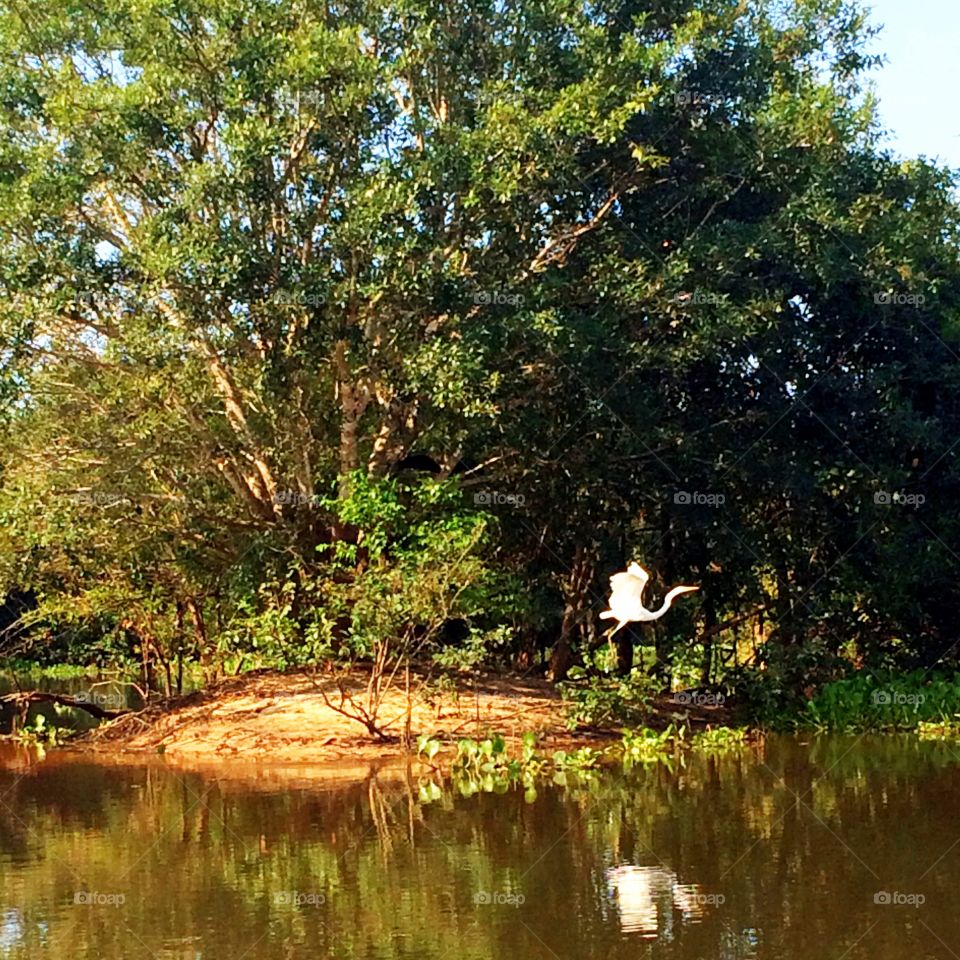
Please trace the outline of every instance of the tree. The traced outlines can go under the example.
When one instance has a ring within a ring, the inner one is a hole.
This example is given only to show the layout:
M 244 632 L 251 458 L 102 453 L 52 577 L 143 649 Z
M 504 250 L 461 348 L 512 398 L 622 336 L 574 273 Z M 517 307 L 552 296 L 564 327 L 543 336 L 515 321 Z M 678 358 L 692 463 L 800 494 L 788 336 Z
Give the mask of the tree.
M 655 4 L 354 3 L 335 8 L 301 0 L 195 0 L 179 5 L 126 0 L 98 12 L 44 1 L 0 16 L 0 108 L 7 133 L 0 154 L 0 357 L 7 442 L 2 461 L 3 575 L 7 589 L 36 589 L 39 619 L 67 609 L 124 622 L 167 663 L 188 644 L 203 655 L 244 646 L 238 624 L 282 611 L 284 644 L 302 645 L 325 581 L 366 576 L 361 548 L 348 575 L 340 561 L 378 528 L 343 519 L 360 476 L 389 492 L 394 465 L 429 455 L 444 478 L 466 463 L 465 500 L 443 502 L 447 523 L 480 513 L 500 516 L 500 541 L 476 541 L 484 560 L 528 579 L 532 602 L 504 617 L 535 647 L 547 638 L 556 677 L 597 640 L 593 614 L 610 573 L 637 551 L 667 580 L 701 582 L 705 604 L 664 622 L 655 641 L 663 674 L 698 641 L 704 679 L 722 649 L 723 625 L 763 608 L 773 625 L 772 642 L 758 654 L 803 685 L 813 664 L 829 675 L 852 640 L 862 656 L 951 657 L 955 588 L 943 572 L 957 540 L 954 524 L 872 502 L 874 493 L 923 487 L 932 504 L 953 495 L 956 268 L 956 214 L 950 173 L 883 154 L 864 81 L 872 29 L 853 2 L 809 0 L 794 5 L 668 0 Z M 920 558 L 901 591 L 888 591 L 905 550 Z

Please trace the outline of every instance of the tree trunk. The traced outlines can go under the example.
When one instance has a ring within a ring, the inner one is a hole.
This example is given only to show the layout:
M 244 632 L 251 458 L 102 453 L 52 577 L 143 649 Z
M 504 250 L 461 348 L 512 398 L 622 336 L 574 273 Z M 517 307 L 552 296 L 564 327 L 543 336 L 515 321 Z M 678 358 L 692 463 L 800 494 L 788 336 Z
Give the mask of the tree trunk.
M 557 682 L 565 679 L 574 661 L 573 638 L 590 607 L 589 589 L 593 579 L 594 558 L 591 552 L 582 546 L 577 546 L 571 573 L 563 582 L 563 589 L 565 596 L 565 603 L 560 635 L 552 653 L 548 675 L 552 681 Z
M 182 694 L 183 666 L 184 644 L 185 635 L 184 630 L 184 605 L 182 601 L 176 600 L 176 654 L 177 668 L 176 691 L 178 696 Z
M 633 668 L 634 662 L 634 637 L 631 630 L 628 626 L 620 631 L 616 636 L 611 638 L 611 645 L 614 657 L 615 671 L 618 676 L 627 676 Z
M 337 376 L 337 394 L 340 402 L 341 412 L 339 458 L 339 470 L 341 478 L 340 497 L 348 496 L 349 488 L 346 477 L 359 467 L 359 423 L 369 401 L 369 391 L 363 386 L 357 384 L 351 374 L 347 357 L 347 341 L 338 340 L 334 349 L 334 364 Z
M 656 661 L 653 668 L 653 674 L 661 683 L 664 690 L 669 691 L 672 686 L 672 666 L 670 660 L 671 650 L 669 642 L 669 634 L 659 624 L 651 624 L 650 628 L 654 635 L 654 644 L 656 655 Z
M 194 598 L 189 598 L 186 604 L 194 623 L 195 640 L 202 671 L 206 683 L 212 682 L 216 677 L 216 670 L 211 676 L 210 661 L 206 631 L 202 613 L 199 606 Z
M 714 628 L 717 623 L 716 611 L 712 598 L 708 595 L 704 600 L 703 610 L 704 616 L 703 655 L 700 674 L 700 687 L 710 686 L 713 660 L 713 646 Z
M 21 691 L 0 697 L 0 701 L 14 703 L 19 707 L 28 707 L 30 703 L 51 702 L 80 709 L 99 719 L 115 719 L 132 711 L 126 709 L 112 710 L 103 708 L 96 704 L 83 699 L 78 699 L 71 695 L 39 691 Z M 18 733 L 17 724 L 14 722 L 13 733 Z
M 575 606 L 568 602 L 565 606 L 561 628 L 560 636 L 552 651 L 548 673 L 549 679 L 555 682 L 565 680 L 573 663 L 573 656 L 571 638 L 575 624 L 576 612 Z

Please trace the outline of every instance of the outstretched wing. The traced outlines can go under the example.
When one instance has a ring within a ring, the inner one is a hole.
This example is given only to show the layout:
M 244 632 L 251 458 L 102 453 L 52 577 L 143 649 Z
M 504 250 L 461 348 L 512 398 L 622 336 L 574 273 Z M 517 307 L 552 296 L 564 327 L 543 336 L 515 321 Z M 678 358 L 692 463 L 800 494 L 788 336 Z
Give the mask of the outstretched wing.
M 611 588 L 610 607 L 613 614 L 617 619 L 629 621 L 641 619 L 645 612 L 642 601 L 642 595 L 649 579 L 649 574 L 638 564 L 634 562 L 628 566 L 627 571 L 615 574 L 610 579 Z
M 640 596 L 645 588 L 649 580 L 649 575 L 637 562 L 632 562 L 628 567 L 627 571 L 614 574 L 610 579 L 611 591 L 617 593 L 631 593 Z

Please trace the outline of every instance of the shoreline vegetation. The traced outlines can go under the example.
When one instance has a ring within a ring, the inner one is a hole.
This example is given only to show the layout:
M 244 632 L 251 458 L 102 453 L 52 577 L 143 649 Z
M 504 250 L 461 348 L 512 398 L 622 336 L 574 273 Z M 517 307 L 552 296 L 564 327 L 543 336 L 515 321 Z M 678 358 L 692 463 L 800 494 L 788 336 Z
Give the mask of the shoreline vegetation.
M 847 1 L 663 4 L 620 17 L 592 4 L 467 6 L 455 30 L 393 5 L 324 6 L 252 1 L 249 18 L 214 0 L 193 23 L 168 22 L 131 4 L 0 12 L 0 122 L 9 132 L 0 161 L 0 658 L 131 667 L 148 712 L 110 721 L 147 748 L 221 753 L 388 752 L 433 730 L 421 694 L 464 701 L 436 724 L 448 738 L 566 734 L 566 707 L 531 694 L 528 719 L 506 692 L 485 726 L 455 677 L 530 675 L 558 684 L 580 729 L 655 729 L 665 690 L 725 696 L 753 727 L 952 729 L 957 717 L 959 555 L 960 211 L 955 170 L 890 152 L 869 91 L 877 24 Z M 635 599 L 655 611 L 679 584 L 697 588 L 659 618 L 602 634 L 613 577 L 635 562 L 650 575 Z M 246 696 L 214 685 L 257 668 L 332 672 L 316 689 Z M 28 704 L 20 734 L 49 744 L 69 703 Z M 154 697 L 208 691 L 151 721 Z
M 160 757 L 184 765 L 277 764 L 321 765 L 341 774 L 343 763 L 366 765 L 414 760 L 430 769 L 470 769 L 481 777 L 525 778 L 545 770 L 581 773 L 614 762 L 670 762 L 688 748 L 722 752 L 747 746 L 771 730 L 832 733 L 911 732 L 921 739 L 960 740 L 960 685 L 940 676 L 915 675 L 899 678 L 862 674 L 826 686 L 800 710 L 779 718 L 752 716 L 727 702 L 723 692 L 696 690 L 652 693 L 652 678 L 634 674 L 632 682 L 591 676 L 560 686 L 541 678 L 480 674 L 426 679 L 419 675 L 383 690 L 378 706 L 378 735 L 372 735 L 351 705 L 363 701 L 373 672 L 358 667 L 347 674 L 335 671 L 262 669 L 225 679 L 184 695 L 151 699 L 135 708 L 120 708 L 115 675 L 105 680 L 80 668 L 59 667 L 49 673 L 81 685 L 71 693 L 19 689 L 0 698 L 23 711 L 5 740 L 102 758 Z M 101 723 L 87 729 L 72 729 L 77 709 L 98 717 Z M 28 708 L 49 708 L 26 721 Z
M 571 706 L 554 684 L 544 679 L 479 675 L 443 683 L 408 698 L 405 686 L 391 687 L 380 704 L 384 737 L 371 736 L 360 722 L 337 709 L 341 687 L 349 697 L 363 694 L 369 675 L 355 669 L 347 680 L 316 672 L 263 670 L 227 679 L 195 693 L 155 701 L 71 739 L 71 745 L 84 750 L 150 752 L 196 758 L 267 759 L 286 762 L 324 762 L 351 759 L 388 759 L 418 754 L 417 741 L 425 738 L 438 744 L 442 755 L 455 753 L 459 740 L 501 737 L 511 749 L 518 749 L 529 735 L 534 735 L 540 748 L 548 750 L 602 749 L 619 740 L 624 724 L 613 717 L 597 724 L 571 724 Z M 721 706 L 682 704 L 665 695 L 650 704 L 648 723 L 660 729 L 683 722 L 702 729 L 727 723 L 732 715 Z

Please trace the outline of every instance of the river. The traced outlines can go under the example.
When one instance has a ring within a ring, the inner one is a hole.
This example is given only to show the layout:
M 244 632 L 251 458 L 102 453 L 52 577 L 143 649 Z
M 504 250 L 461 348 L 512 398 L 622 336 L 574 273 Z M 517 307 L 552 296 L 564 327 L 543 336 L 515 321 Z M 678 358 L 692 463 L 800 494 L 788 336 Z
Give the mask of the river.
M 212 773 L 185 772 L 161 761 L 118 764 L 51 750 L 42 760 L 18 747 L 0 755 L 0 957 L 66 960 L 298 960 L 302 958 L 479 958 L 734 960 L 896 960 L 960 955 L 960 817 L 960 750 L 904 737 L 798 739 L 780 736 L 720 757 L 689 755 L 684 766 L 605 771 L 589 782 L 542 786 L 534 799 L 520 790 L 464 797 L 449 789 L 424 804 L 417 769 L 390 768 L 351 782 L 326 779 L 314 770 L 262 766 L 238 776 L 227 767 Z

